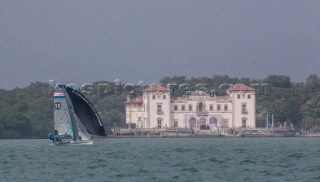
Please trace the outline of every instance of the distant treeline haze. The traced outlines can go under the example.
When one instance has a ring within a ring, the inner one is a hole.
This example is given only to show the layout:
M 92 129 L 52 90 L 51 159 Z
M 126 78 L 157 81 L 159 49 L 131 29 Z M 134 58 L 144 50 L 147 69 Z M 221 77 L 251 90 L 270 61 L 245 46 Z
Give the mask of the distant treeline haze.
M 268 112 L 271 120 L 271 113 L 274 113 L 274 118 L 275 126 L 293 125 L 297 131 L 318 130 L 320 125 L 320 76 L 313 74 L 307 78 L 305 82 L 295 83 L 290 81 L 290 77 L 282 75 L 270 75 L 264 79 L 237 78 L 233 78 L 226 75 L 215 75 L 211 77 L 193 77 L 189 79 L 184 76 L 165 77 L 160 80 L 160 85 L 175 84 L 173 95 L 178 96 L 183 95 L 190 90 L 205 88 L 210 94 L 223 95 L 227 87 L 223 84 L 235 84 L 242 83 L 256 88 L 257 92 L 256 101 L 256 123 L 257 127 L 266 127 L 266 117 Z M 53 90 L 51 86 L 45 83 L 35 82 L 24 88 L 18 88 L 11 90 L 6 90 L 0 89 L 0 139 L 9 138 L 45 138 L 48 132 L 53 129 L 53 101 L 52 94 Z M 99 81 L 82 88 L 83 92 L 97 109 L 103 121 L 108 132 L 115 129 L 127 127 L 125 123 L 125 108 L 124 103 L 128 94 L 130 94 L 134 97 L 142 94 L 142 87 L 135 87 L 122 83 L 115 85 L 115 82 Z

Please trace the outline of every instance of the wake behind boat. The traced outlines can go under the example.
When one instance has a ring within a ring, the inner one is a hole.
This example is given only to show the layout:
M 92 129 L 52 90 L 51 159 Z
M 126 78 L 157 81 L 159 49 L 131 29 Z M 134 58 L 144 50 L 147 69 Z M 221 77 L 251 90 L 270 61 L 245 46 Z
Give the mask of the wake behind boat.
M 88 145 L 93 144 L 94 138 L 102 138 L 106 137 L 105 131 L 101 120 L 96 110 L 93 106 L 83 94 L 76 90 L 70 87 L 63 85 L 55 85 L 54 88 L 54 129 L 53 133 L 48 133 L 48 138 L 56 145 L 66 144 L 69 145 Z

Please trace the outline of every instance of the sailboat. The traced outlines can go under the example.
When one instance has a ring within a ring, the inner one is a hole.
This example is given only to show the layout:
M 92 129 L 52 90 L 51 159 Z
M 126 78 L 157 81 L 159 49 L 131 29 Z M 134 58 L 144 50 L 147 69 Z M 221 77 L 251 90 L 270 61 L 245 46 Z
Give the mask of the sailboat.
M 54 103 L 54 136 L 53 143 L 57 145 L 64 144 L 75 144 L 79 145 L 89 144 L 93 144 L 94 138 L 102 138 L 106 137 L 105 128 L 104 130 L 103 124 L 96 110 L 86 97 L 80 92 L 72 88 L 65 85 L 60 84 L 54 86 L 54 93 L 53 97 Z

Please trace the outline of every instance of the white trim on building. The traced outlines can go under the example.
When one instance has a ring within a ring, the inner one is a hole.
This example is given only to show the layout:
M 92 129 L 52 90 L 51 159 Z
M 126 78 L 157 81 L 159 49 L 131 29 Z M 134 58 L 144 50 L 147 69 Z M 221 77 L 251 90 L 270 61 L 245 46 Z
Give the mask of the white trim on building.
M 197 91 L 191 92 L 182 97 L 175 98 L 170 95 L 170 90 L 160 85 L 153 85 L 144 90 L 143 95 L 132 99 L 128 96 L 126 104 L 126 123 L 135 124 L 137 128 L 184 128 L 198 130 L 218 130 L 222 128 L 256 128 L 255 115 L 255 111 L 256 107 L 255 102 L 255 89 L 249 87 L 242 84 L 238 84 L 229 88 L 225 96 L 211 96 L 203 91 Z

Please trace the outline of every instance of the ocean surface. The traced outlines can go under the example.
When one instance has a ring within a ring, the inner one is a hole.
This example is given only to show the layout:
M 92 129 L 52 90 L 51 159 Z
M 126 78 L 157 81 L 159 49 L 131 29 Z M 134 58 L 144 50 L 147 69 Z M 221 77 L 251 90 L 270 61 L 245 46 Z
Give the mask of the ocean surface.
M 60 181 L 132 181 L 140 182 L 145 181 L 179 181 L 183 182 L 190 181 L 247 181 L 311 181 L 320 182 L 320 138 L 306 138 L 294 137 L 292 138 L 112 138 L 96 141 L 93 145 L 81 146 L 58 146 L 50 145 L 50 140 L 0 140 L 0 181 L 43 181 L 47 182 Z

